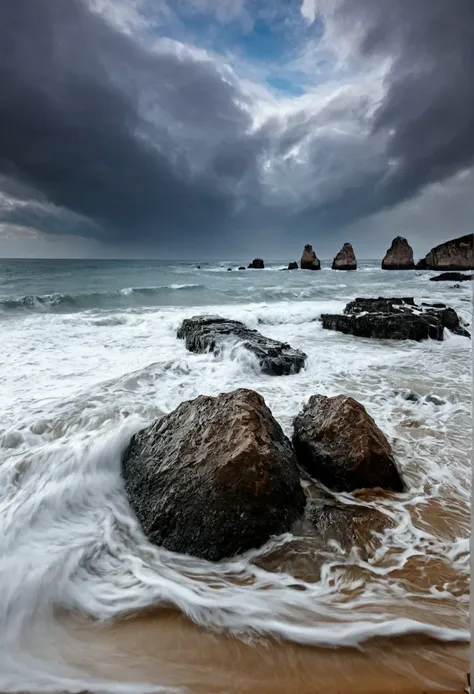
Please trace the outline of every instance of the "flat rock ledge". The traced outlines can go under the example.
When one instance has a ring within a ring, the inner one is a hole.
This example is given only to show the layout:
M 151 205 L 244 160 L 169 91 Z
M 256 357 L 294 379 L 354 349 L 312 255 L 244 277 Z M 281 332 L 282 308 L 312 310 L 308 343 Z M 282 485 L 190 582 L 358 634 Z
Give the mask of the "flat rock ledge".
M 247 327 L 242 322 L 213 315 L 209 316 L 197 316 L 184 320 L 177 334 L 177 338 L 185 340 L 186 347 L 189 351 L 199 353 L 212 352 L 216 354 L 231 340 L 242 343 L 242 346 L 257 357 L 262 372 L 269 375 L 287 375 L 298 373 L 305 365 L 307 355 L 302 351 L 292 348 L 289 344 L 267 338 L 258 332 Z
M 321 319 L 323 328 L 366 338 L 406 340 L 421 341 L 427 339 L 433 339 L 439 341 L 444 340 L 444 329 L 447 328 L 455 334 L 470 338 L 470 334 L 462 324 L 455 310 L 441 303 L 416 305 L 413 298 L 358 298 L 346 305 L 343 315 L 329 314 L 322 314 Z
M 470 281 L 474 280 L 474 274 L 465 274 L 458 272 L 446 272 L 439 275 L 430 278 L 430 281 L 438 282 L 441 281 L 453 281 L 455 282 Z

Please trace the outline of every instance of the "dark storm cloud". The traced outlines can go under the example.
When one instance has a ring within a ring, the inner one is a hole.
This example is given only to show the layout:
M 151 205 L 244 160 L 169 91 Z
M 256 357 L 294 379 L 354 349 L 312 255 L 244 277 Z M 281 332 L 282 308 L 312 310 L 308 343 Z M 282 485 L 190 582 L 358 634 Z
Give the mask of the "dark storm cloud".
M 353 51 L 369 59 L 389 56 L 393 61 L 386 79 L 387 92 L 374 116 L 373 131 L 388 134 L 387 155 L 395 161 L 392 173 L 386 179 L 384 189 L 389 202 L 409 197 L 427 183 L 448 177 L 474 160 L 474 3 L 470 0 L 391 0 L 387 3 L 376 0 L 341 0 L 332 16 L 337 31 L 353 41 Z
M 158 228 L 164 232 L 218 222 L 231 211 L 232 201 L 225 188 L 216 184 L 211 173 L 194 170 L 190 154 L 206 157 L 219 142 L 237 140 L 248 125 L 248 114 L 236 104 L 236 87 L 228 80 L 224 80 L 210 61 L 193 61 L 172 53 L 153 54 L 113 29 L 78 0 L 57 1 L 3 0 L 0 10 L 0 172 L 14 181 L 10 186 L 33 188 L 54 204 L 93 220 L 105 230 L 113 230 L 116 235 L 150 233 Z M 233 172 L 227 166 L 227 176 L 232 178 Z
M 261 228 L 287 231 L 304 236 L 318 228 L 328 231 L 412 198 L 431 182 L 441 181 L 474 162 L 474 5 L 471 0 L 318 0 L 334 51 L 343 51 L 357 73 L 389 59 L 385 88 L 375 109 L 371 86 L 358 87 L 358 73 L 349 88 L 336 89 L 330 98 L 295 101 L 295 108 L 270 108 L 262 118 L 257 96 L 249 97 L 233 73 L 203 53 L 163 40 L 152 49 L 116 29 L 81 0 L 2 0 L 0 7 L 0 192 L 29 204 L 3 204 L 0 196 L 0 220 L 49 232 L 93 236 L 113 245 L 170 238 L 196 246 L 225 232 L 230 235 Z M 260 127 L 254 127 L 253 113 L 259 112 Z

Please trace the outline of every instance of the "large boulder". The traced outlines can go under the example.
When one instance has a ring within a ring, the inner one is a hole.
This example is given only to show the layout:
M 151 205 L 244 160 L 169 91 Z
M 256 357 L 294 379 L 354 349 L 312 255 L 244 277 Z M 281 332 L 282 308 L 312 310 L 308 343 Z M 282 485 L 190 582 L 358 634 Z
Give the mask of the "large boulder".
M 189 319 L 185 319 L 177 333 L 177 337 L 184 340 L 188 350 L 199 353 L 211 352 L 218 353 L 227 342 L 231 341 L 241 343 L 243 347 L 255 355 L 259 362 L 262 372 L 271 375 L 286 375 L 297 373 L 305 366 L 306 354 L 299 350 L 293 348 L 288 344 L 265 337 L 255 330 L 249 328 L 239 321 L 224 318 L 217 316 L 196 316 Z
M 439 281 L 452 281 L 457 282 L 474 280 L 474 274 L 463 274 L 459 272 L 445 272 L 435 277 L 430 277 L 430 281 L 438 282 Z
M 417 264 L 417 269 L 442 270 L 474 270 L 474 243 L 472 234 L 469 234 L 446 242 L 435 247 L 421 260 Z
M 259 258 L 255 258 L 248 266 L 249 269 L 264 269 L 264 262 L 263 260 Z
M 320 270 L 321 266 L 320 262 L 315 253 L 311 245 L 305 245 L 300 264 L 301 269 L 316 270 Z
M 149 540 L 172 551 L 189 554 L 215 561 L 261 546 L 272 536 L 288 531 L 305 508 L 305 497 L 299 478 L 297 463 L 291 445 L 260 395 L 250 390 L 241 389 L 214 397 L 202 396 L 182 404 L 174 411 L 135 435 L 122 459 L 122 473 L 129 502 Z
M 344 310 L 344 315 L 330 314 L 322 314 L 321 319 L 323 328 L 337 331 L 359 337 L 383 339 L 411 340 L 420 341 L 430 338 L 441 342 L 444 338 L 444 329 L 448 328 L 452 332 L 461 336 L 470 337 L 469 332 L 463 327 L 455 310 L 442 304 L 428 304 L 416 305 L 413 298 L 384 298 L 380 297 L 376 299 L 370 298 L 358 298 L 347 304 Z
M 354 251 L 352 245 L 349 243 L 345 243 L 339 252 L 338 252 L 333 261 L 332 268 L 334 270 L 344 270 L 346 271 L 357 270 L 357 263 Z
M 319 480 L 327 487 L 334 490 L 348 492 L 363 488 L 383 488 L 400 492 L 404 490 L 404 485 L 393 456 L 390 445 L 385 436 L 366 411 L 363 405 L 352 398 L 344 395 L 329 397 L 315 394 L 294 421 L 293 443 L 299 464 L 308 471 L 311 476 Z
M 298 263 L 296 262 L 290 262 L 288 266 L 288 270 L 293 270 L 298 269 Z
M 382 262 L 382 269 L 389 270 L 405 270 L 414 269 L 415 265 L 414 264 L 413 251 L 407 240 L 403 237 L 397 236 L 392 242 L 391 246 L 388 250 Z

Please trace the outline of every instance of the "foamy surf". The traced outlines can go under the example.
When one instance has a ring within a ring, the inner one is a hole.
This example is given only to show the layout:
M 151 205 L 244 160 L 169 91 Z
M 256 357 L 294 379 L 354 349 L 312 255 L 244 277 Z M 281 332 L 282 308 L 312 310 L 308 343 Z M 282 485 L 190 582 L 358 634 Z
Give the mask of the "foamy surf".
M 12 367 L 4 371 L 0 433 L 0 600 L 1 645 L 0 686 L 4 691 L 173 691 L 155 672 L 153 684 L 115 682 L 68 660 L 81 643 L 56 616 L 60 610 L 120 628 L 121 619 L 152 609 L 164 614 L 170 606 L 210 633 L 231 634 L 256 647 L 270 638 L 286 643 L 334 649 L 355 648 L 366 651 L 374 639 L 389 641 L 406 637 L 425 637 L 444 644 L 468 642 L 469 521 L 470 467 L 465 438 L 471 427 L 470 342 L 452 335 L 444 343 L 390 343 L 362 340 L 323 331 L 317 319 L 323 312 L 339 312 L 354 295 L 378 295 L 379 271 L 372 270 L 346 287 L 328 272 L 329 289 L 317 278 L 289 273 L 255 273 L 245 280 L 254 289 L 235 290 L 243 280 L 214 273 L 224 284 L 201 287 L 190 281 L 199 271 L 191 269 L 183 282 L 166 275 L 166 291 L 186 297 L 187 306 L 121 305 L 112 309 L 89 306 L 71 311 L 12 311 L 7 317 L 9 339 L 2 344 L 3 361 Z M 133 433 L 187 399 L 241 387 L 258 389 L 289 436 L 294 418 L 311 393 L 346 393 L 359 399 L 388 435 L 410 489 L 398 496 L 336 495 L 337 502 L 379 509 L 390 522 L 384 531 L 348 549 L 333 544 L 324 546 L 305 524 L 296 535 L 274 538 L 264 547 L 229 561 L 213 564 L 151 546 L 141 532 L 125 498 L 120 477 L 120 455 Z M 261 375 L 252 355 L 232 341 L 218 356 L 189 354 L 175 333 L 183 318 L 202 312 L 226 315 L 307 352 L 307 367 L 300 374 L 277 378 Z M 417 299 L 447 298 L 448 290 L 435 287 L 430 297 L 423 279 L 389 276 L 384 294 L 407 295 L 407 281 Z M 470 323 L 469 291 L 450 292 L 449 303 Z M 313 292 L 313 299 L 281 300 L 281 292 Z M 128 301 L 129 289 L 113 288 L 120 301 Z M 211 302 L 205 296 L 226 297 L 234 291 L 233 301 Z M 268 276 L 278 278 L 275 288 L 268 283 Z

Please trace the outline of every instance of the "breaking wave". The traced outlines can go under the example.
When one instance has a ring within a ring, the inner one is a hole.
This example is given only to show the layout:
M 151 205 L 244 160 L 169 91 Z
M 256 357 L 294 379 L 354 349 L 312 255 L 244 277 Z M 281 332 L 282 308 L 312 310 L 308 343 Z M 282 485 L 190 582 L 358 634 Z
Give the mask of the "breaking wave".
M 112 291 L 70 294 L 56 293 L 39 296 L 35 295 L 27 295 L 20 298 L 6 299 L 0 302 L 0 310 L 4 312 L 15 311 L 50 312 L 66 312 L 83 311 L 89 309 L 109 309 L 151 306 L 166 304 L 175 292 L 189 293 L 205 290 L 205 286 L 200 284 L 172 284 L 168 286 L 146 287 L 133 287 Z M 186 300 L 181 296 L 180 301 Z

